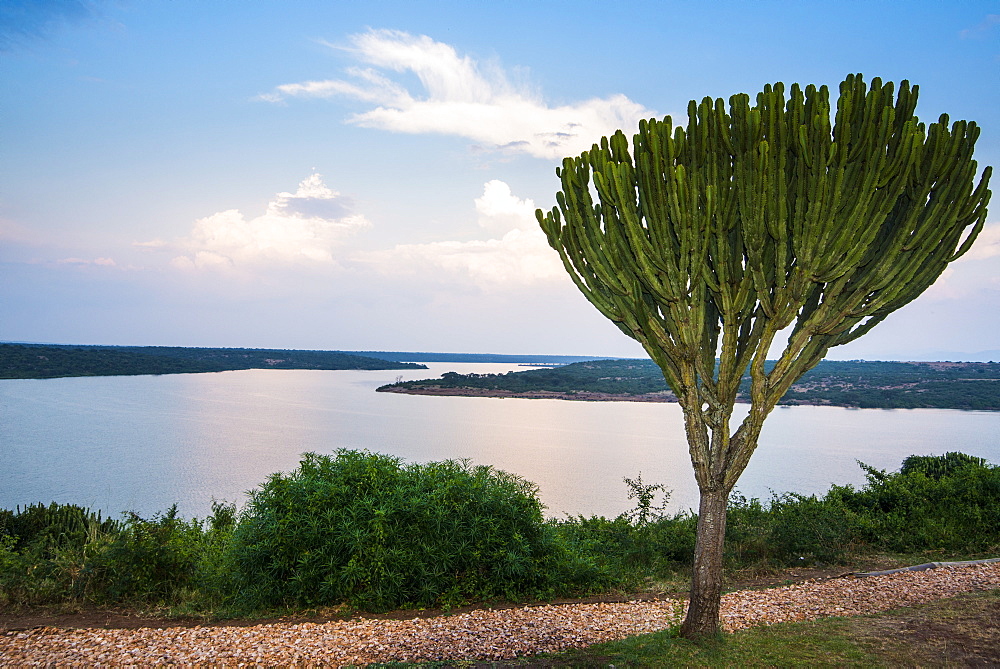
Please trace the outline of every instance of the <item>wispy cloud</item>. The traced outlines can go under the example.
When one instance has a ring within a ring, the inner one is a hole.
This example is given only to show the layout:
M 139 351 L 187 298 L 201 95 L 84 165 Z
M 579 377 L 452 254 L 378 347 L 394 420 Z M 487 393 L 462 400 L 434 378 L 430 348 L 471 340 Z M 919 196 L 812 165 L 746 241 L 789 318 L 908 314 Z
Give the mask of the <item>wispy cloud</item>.
M 73 257 L 56 260 L 57 264 L 64 264 L 80 266 L 89 266 L 93 265 L 100 266 L 113 267 L 118 264 L 111 258 L 105 257 L 100 257 L 93 259 L 84 259 Z
M 512 194 L 508 184 L 495 180 L 485 184 L 483 196 L 475 200 L 479 225 L 487 230 L 502 231 L 501 235 L 486 240 L 437 242 L 421 244 L 398 245 L 393 248 L 357 255 L 355 259 L 373 266 L 382 273 L 392 275 L 412 275 L 427 278 L 436 277 L 447 283 L 470 282 L 483 289 L 490 290 L 554 280 L 564 280 L 566 276 L 557 255 L 548 245 L 534 218 L 535 204 L 529 199 L 521 199 Z
M 1000 223 L 988 223 L 980 233 L 970 250 L 957 261 L 949 265 L 933 285 L 925 292 L 925 296 L 934 300 L 964 300 L 984 290 L 994 291 L 1000 288 L 1000 231 Z
M 42 242 L 41 236 L 24 225 L 12 220 L 0 217 L 0 240 L 8 243 L 31 244 L 38 244 Z
M 0 52 L 11 51 L 17 46 L 31 40 L 44 38 L 62 26 L 80 23 L 99 16 L 98 2 L 79 0 L 47 0 L 43 2 L 26 0 L 6 0 L 0 6 Z
M 182 269 L 211 269 L 224 270 L 252 266 L 306 264 L 330 265 L 335 262 L 333 250 L 358 231 L 371 225 L 363 216 L 354 212 L 351 200 L 328 188 L 319 174 L 313 174 L 300 183 L 295 193 L 279 192 L 268 204 L 265 213 L 248 220 L 240 210 L 233 209 L 219 212 L 197 220 L 188 236 L 172 243 L 158 240 L 137 243 L 138 246 L 175 249 L 183 253 L 172 260 L 173 266 Z
M 1000 14 L 988 14 L 980 23 L 972 28 L 960 31 L 959 35 L 961 39 L 973 39 L 983 37 L 993 30 L 996 26 L 1000 25 Z
M 425 37 L 392 30 L 373 30 L 349 37 L 349 47 L 340 47 L 370 67 L 356 67 L 345 70 L 349 78 L 282 84 L 260 98 L 279 103 L 291 98 L 324 98 L 343 96 L 376 105 L 373 109 L 351 116 L 348 121 L 360 126 L 410 134 L 433 133 L 462 136 L 494 150 L 502 150 L 551 159 L 587 150 L 598 138 L 622 127 L 634 127 L 640 119 L 654 113 L 623 95 L 590 99 L 566 105 L 550 106 L 534 90 L 512 83 L 500 67 L 481 64 L 469 56 L 460 56 L 452 46 Z M 416 76 L 423 91 L 415 92 L 390 77 L 408 71 Z
M 1000 256 L 1000 223 L 992 223 L 984 226 L 976 240 L 969 251 L 958 262 L 970 260 L 981 260 L 997 256 Z

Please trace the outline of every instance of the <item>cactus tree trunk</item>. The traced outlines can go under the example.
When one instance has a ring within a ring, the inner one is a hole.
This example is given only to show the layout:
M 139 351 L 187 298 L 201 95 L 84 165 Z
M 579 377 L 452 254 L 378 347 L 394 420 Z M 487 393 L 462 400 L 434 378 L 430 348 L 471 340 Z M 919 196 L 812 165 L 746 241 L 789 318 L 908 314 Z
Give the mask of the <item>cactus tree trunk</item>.
M 968 250 L 986 221 L 990 167 L 976 183 L 977 163 L 971 158 L 979 130 L 975 123 L 947 119 L 926 125 L 914 115 L 918 88 L 904 81 L 899 86 L 851 74 L 841 85 L 834 115 L 827 87 L 791 85 L 787 98 L 783 83 L 765 87 L 752 106 L 748 95 L 689 103 L 687 127 L 674 126 L 671 119 L 642 121 L 630 144 L 621 130 L 556 170 L 563 187 L 551 212 L 535 212 L 541 226 L 577 287 L 602 314 L 643 345 L 682 404 L 690 453 L 701 495 L 691 609 L 682 631 L 691 638 L 717 632 L 721 584 L 721 561 L 728 495 L 754 452 L 764 419 L 794 382 L 824 357 L 829 349 L 859 338 L 931 285 L 949 264 Z M 743 377 L 749 375 L 749 415 L 732 435 L 729 424 Z M 776 361 L 765 364 L 765 355 L 784 344 Z
M 688 611 L 680 633 L 687 638 L 702 638 L 715 635 L 720 631 L 720 608 L 723 580 L 723 551 L 726 523 L 728 493 L 719 488 L 700 490 L 700 497 L 696 544 Z

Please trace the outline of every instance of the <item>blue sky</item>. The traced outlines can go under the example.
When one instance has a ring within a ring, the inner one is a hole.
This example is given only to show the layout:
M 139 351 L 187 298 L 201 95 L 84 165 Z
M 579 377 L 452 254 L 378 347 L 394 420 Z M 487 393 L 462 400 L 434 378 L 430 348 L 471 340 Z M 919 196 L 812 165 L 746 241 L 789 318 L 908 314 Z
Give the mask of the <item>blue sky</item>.
M 944 112 L 982 125 L 976 156 L 981 165 L 1000 165 L 1000 4 L 993 2 L 533 2 L 187 2 L 23 2 L 8 0 L 0 10 L 0 340 L 71 343 L 635 355 L 642 350 L 601 317 L 575 290 L 537 229 L 532 211 L 553 205 L 558 161 L 622 126 L 629 133 L 641 117 L 683 116 L 688 99 L 755 91 L 774 81 L 836 85 L 850 72 L 915 83 L 922 88 L 918 116 L 931 122 Z M 923 296 L 852 345 L 831 351 L 831 357 L 876 359 L 957 358 L 1000 349 L 1000 216 L 994 213 L 976 247 Z

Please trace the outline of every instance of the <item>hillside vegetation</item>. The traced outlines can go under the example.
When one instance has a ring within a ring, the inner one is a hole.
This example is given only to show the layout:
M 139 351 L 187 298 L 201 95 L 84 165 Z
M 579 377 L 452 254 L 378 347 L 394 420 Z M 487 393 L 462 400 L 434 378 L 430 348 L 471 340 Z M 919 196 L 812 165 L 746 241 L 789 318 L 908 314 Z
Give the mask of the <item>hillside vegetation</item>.
M 358 369 L 427 369 L 424 365 L 391 361 L 331 351 L 282 350 L 232 348 L 142 347 L 0 344 L 0 379 L 34 379 L 64 377 L 136 375 L 215 372 L 248 369 L 302 369 L 325 370 Z
M 939 362 L 822 361 L 795 384 L 779 404 L 786 405 L 825 405 L 860 408 L 937 408 L 979 410 L 1000 410 L 1000 363 Z M 505 396 L 523 394 L 553 393 L 567 399 L 617 399 L 676 400 L 667 387 L 659 368 L 650 360 L 629 359 L 580 362 L 560 367 L 496 374 L 459 374 L 449 371 L 442 378 L 402 382 L 381 387 L 378 391 L 426 394 L 493 394 Z M 744 377 L 740 395 L 743 401 L 749 397 L 749 377 Z

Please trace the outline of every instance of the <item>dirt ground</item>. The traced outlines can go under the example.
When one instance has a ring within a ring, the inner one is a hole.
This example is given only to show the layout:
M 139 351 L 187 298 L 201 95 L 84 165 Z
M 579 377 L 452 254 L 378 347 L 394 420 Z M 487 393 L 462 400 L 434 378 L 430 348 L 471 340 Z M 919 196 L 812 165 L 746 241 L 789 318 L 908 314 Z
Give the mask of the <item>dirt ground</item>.
M 98 664 L 127 660 L 125 664 L 250 662 L 272 666 L 310 666 L 319 658 L 334 664 L 360 665 L 390 661 L 462 661 L 455 666 L 495 667 L 561 666 L 537 655 L 664 629 L 680 613 L 668 600 L 674 593 L 662 590 L 553 602 L 572 606 L 496 606 L 453 610 L 441 618 L 440 611 L 399 611 L 377 616 L 353 616 L 336 609 L 270 619 L 209 621 L 148 616 L 135 611 L 85 609 L 73 611 L 38 610 L 0 613 L 1 638 L 5 643 L 0 666 L 24 666 L 35 663 Z M 885 666 L 1000 666 L 1000 565 L 992 564 L 906 572 L 865 578 L 847 578 L 843 569 L 794 569 L 776 573 L 736 574 L 723 601 L 723 624 L 732 631 L 776 623 L 836 617 L 846 636 Z M 586 667 L 600 659 L 587 655 Z
M 135 629 L 146 627 L 161 628 L 207 626 L 247 626 L 278 622 L 312 622 L 319 623 L 353 618 L 353 613 L 334 609 L 311 612 L 300 615 L 267 618 L 210 620 L 202 618 L 166 617 L 126 608 L 103 609 L 90 606 L 78 606 L 70 609 L 55 607 L 38 607 L 12 611 L 0 609 L 0 632 L 32 629 L 40 627 L 70 628 Z M 771 573 L 742 573 L 735 576 L 729 590 L 757 589 L 817 579 L 836 577 L 850 572 L 852 568 L 800 568 Z M 648 601 L 673 596 L 684 597 L 687 593 L 680 591 L 649 590 L 643 591 L 608 594 L 582 598 L 552 600 L 550 604 Z M 371 619 L 408 619 L 416 617 L 434 617 L 446 612 L 438 609 L 402 610 L 381 614 L 365 613 L 363 617 Z M 508 604 L 491 603 L 490 608 L 520 607 L 528 603 Z M 452 609 L 447 613 L 461 613 L 480 608 L 471 606 Z M 856 571 L 873 569 L 869 564 Z
M 879 656 L 888 666 L 1000 667 L 1000 597 L 960 596 L 872 618 L 850 619 L 852 636 Z

